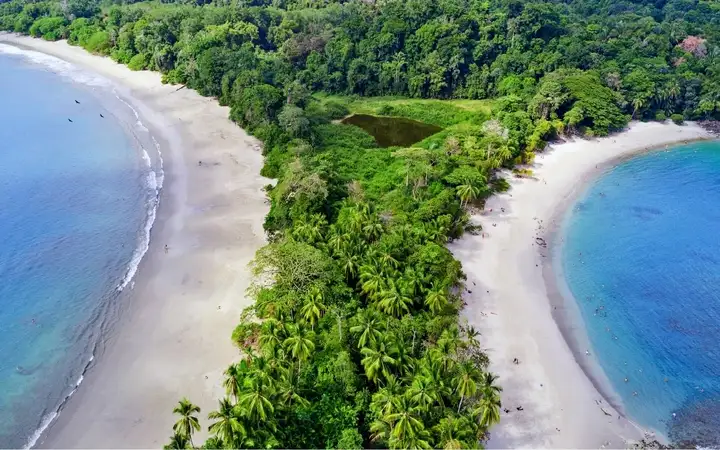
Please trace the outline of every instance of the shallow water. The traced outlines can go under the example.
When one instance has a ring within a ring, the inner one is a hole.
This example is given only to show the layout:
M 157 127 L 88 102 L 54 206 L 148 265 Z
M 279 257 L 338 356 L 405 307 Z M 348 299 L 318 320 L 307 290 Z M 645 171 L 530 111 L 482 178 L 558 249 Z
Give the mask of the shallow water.
M 704 445 L 720 445 L 720 295 L 720 142 L 702 142 L 648 154 L 621 164 L 595 182 L 570 210 L 561 233 L 564 239 L 559 260 L 568 287 L 577 301 L 591 345 L 591 357 L 597 359 L 621 399 L 628 416 L 645 426 L 651 427 L 674 440 L 693 440 Z
M 66 397 L 74 391 L 102 338 L 121 310 L 120 288 L 133 270 L 131 264 L 141 257 L 149 219 L 153 216 L 157 197 L 156 177 L 144 158 L 141 130 L 134 134 L 137 125 L 133 113 L 96 79 L 82 74 L 65 63 L 34 53 L 19 52 L 3 46 L 0 52 L 0 241 L 0 387 L 0 447 L 20 447 L 30 444 Z
M 416 143 L 442 130 L 441 128 L 430 124 L 420 122 L 405 118 L 395 117 L 383 117 L 361 114 L 356 114 L 344 119 L 342 123 L 358 126 L 374 137 L 380 147 L 388 147 L 395 146 L 406 147 Z

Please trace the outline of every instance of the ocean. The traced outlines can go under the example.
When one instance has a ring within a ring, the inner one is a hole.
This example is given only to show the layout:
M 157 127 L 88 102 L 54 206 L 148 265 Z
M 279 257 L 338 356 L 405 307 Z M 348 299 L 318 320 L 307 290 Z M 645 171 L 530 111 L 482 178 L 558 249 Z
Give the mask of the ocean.
M 159 148 L 130 105 L 120 98 L 108 81 L 52 57 L 0 44 L 0 237 L 0 323 L 2 327 L 0 345 L 0 448 L 31 447 L 62 405 L 77 388 L 123 309 L 123 300 L 132 287 L 132 278 L 147 247 L 162 184 L 162 161 Z
M 563 240 L 553 260 L 578 305 L 590 344 L 590 358 L 596 359 L 612 386 L 629 418 L 673 441 L 718 447 L 720 441 L 720 256 L 720 141 L 694 143 L 639 156 L 621 164 L 604 174 L 588 188 L 567 213 L 560 234 Z

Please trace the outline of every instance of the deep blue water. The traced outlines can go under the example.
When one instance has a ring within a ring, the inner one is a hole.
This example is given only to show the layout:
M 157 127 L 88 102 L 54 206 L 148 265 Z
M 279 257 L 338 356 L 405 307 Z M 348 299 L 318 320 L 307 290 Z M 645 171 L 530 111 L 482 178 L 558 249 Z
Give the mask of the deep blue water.
M 131 110 L 121 104 L 115 111 L 109 103 L 113 96 L 103 88 L 75 82 L 69 76 L 88 81 L 56 61 L 52 69 L 17 55 L 0 53 L 0 328 L 0 447 L 23 447 L 76 386 L 104 332 L 117 316 L 121 294 L 118 288 L 140 255 L 149 208 L 155 200 L 148 182 L 149 168 L 143 159 L 138 139 L 128 129 L 136 124 Z
M 562 231 L 565 241 L 560 250 L 560 263 L 569 289 L 577 301 L 590 340 L 592 356 L 598 360 L 629 416 L 642 425 L 654 428 L 674 440 L 692 439 L 705 445 L 720 445 L 720 278 L 720 142 L 701 142 L 648 154 L 625 162 L 608 172 L 590 187 L 569 212 Z

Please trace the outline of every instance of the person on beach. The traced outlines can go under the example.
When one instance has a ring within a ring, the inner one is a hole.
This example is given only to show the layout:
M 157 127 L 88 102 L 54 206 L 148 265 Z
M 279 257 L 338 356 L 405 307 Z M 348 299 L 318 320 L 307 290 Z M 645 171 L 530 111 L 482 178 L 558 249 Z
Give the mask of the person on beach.
M 168 245 L 166 243 L 164 246 L 164 250 L 166 254 L 168 253 L 169 249 Z

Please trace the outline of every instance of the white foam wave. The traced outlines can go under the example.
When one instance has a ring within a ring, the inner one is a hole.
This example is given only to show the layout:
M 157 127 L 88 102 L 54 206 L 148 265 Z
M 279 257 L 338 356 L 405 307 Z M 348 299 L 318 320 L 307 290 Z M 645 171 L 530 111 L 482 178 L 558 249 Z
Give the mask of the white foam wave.
M 23 57 L 32 62 L 44 66 L 52 72 L 58 75 L 68 78 L 73 81 L 91 86 L 110 86 L 111 84 L 109 80 L 96 74 L 85 71 L 69 62 L 60 59 L 40 52 L 22 49 L 9 45 L 0 43 L 0 54 L 5 54 L 19 56 Z
M 65 397 L 56 410 L 44 416 L 39 428 L 31 435 L 23 448 L 25 450 L 33 448 L 46 429 L 49 427 L 58 415 L 62 407 L 66 404 L 69 399 L 78 389 L 84 379 L 84 376 L 94 359 L 94 353 L 91 353 L 90 357 L 83 370 L 70 393 Z
M 150 136 L 155 146 L 158 156 L 158 166 L 157 170 L 153 170 L 152 160 L 146 149 L 141 145 L 142 152 L 141 156 L 147 167 L 146 181 L 149 197 L 147 203 L 147 215 L 141 240 L 134 252 L 128 265 L 128 270 L 118 286 L 116 290 L 121 291 L 131 283 L 138 269 L 140 262 L 149 249 L 150 239 L 150 234 L 155 221 L 162 183 L 164 179 L 163 162 L 159 144 L 153 135 Z M 138 111 L 129 103 L 115 93 L 116 98 L 127 106 L 133 113 L 136 119 L 136 126 L 145 132 L 148 132 L 148 128 L 144 126 L 140 118 Z M 134 283 L 130 288 L 134 287 Z
M 157 181 L 158 189 L 162 189 L 164 181 L 164 162 L 161 150 L 160 145 L 153 135 L 151 138 L 155 146 L 158 157 L 159 169 L 159 173 L 157 177 Z
M 49 426 L 54 420 L 58 414 L 57 412 L 52 412 L 44 417 L 39 428 L 35 431 L 23 448 L 25 450 L 29 449 L 35 446 L 42 434 Z
M 142 152 L 141 156 L 147 167 L 146 186 L 148 190 L 147 215 L 140 242 L 134 252 L 125 275 L 116 290 L 121 291 L 129 284 L 134 287 L 133 279 L 140 262 L 149 248 L 151 230 L 154 224 L 160 195 L 164 180 L 164 165 L 160 145 L 153 135 L 149 134 L 157 153 L 157 167 L 153 169 L 152 159 L 145 148 L 141 146 Z M 44 66 L 54 73 L 67 78 L 73 81 L 91 86 L 106 87 L 111 87 L 112 83 L 107 79 L 95 74 L 87 72 L 72 64 L 55 57 L 34 51 L 21 49 L 13 46 L 0 43 L 0 54 L 7 54 L 21 56 L 33 62 Z M 29 449 L 35 446 L 37 442 L 45 431 L 52 423 L 71 396 L 76 392 L 83 381 L 86 372 L 95 358 L 93 353 L 72 390 L 60 404 L 56 410 L 44 416 L 39 428 L 29 437 L 24 449 Z M 146 133 L 150 130 L 142 123 L 139 114 L 135 108 L 115 93 L 116 97 L 132 111 L 136 119 L 136 127 Z

